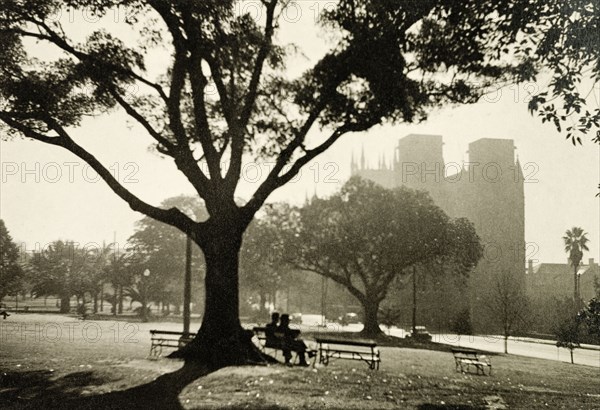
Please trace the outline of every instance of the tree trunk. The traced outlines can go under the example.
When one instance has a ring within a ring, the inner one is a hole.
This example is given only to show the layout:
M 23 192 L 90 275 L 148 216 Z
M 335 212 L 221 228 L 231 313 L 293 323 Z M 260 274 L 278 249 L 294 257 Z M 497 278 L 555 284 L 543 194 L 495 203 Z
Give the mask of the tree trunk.
M 361 333 L 364 336 L 372 337 L 376 337 L 383 334 L 379 326 L 378 313 L 380 301 L 375 301 L 371 298 L 367 297 L 366 301 L 363 305 L 365 313 L 364 322 L 364 327 Z
M 197 362 L 211 369 L 216 369 L 232 365 L 239 365 L 253 363 L 262 363 L 275 360 L 263 354 L 252 342 L 252 331 L 246 330 L 241 327 L 239 316 L 239 292 L 238 275 L 239 255 L 242 239 L 242 232 L 235 233 L 230 229 L 222 229 L 212 235 L 210 240 L 202 248 L 205 258 L 206 265 L 205 288 L 205 305 L 203 318 L 201 326 L 195 337 L 189 344 L 168 356 L 174 358 L 183 358 L 188 362 Z
M 183 298 L 184 302 L 183 311 L 183 333 L 187 335 L 190 331 L 190 326 L 191 314 L 190 310 L 191 298 L 191 274 L 192 252 L 192 241 L 189 235 L 186 235 L 186 247 L 185 266 L 184 287 Z
M 96 292 L 93 297 L 93 312 L 95 315 L 98 311 L 98 296 L 97 292 Z
M 64 295 L 61 295 L 60 304 L 60 313 L 69 313 L 70 311 L 70 295 L 66 294 L 62 294 Z
M 104 282 L 101 283 L 100 298 L 100 312 L 103 312 L 104 302 Z
M 115 317 L 117 314 L 118 296 L 118 285 L 115 286 L 114 282 L 112 285 L 113 291 L 113 296 L 111 310 L 112 313 Z
M 416 337 L 417 331 L 416 333 L 417 319 L 417 274 L 416 267 L 417 266 L 413 265 L 413 295 L 412 318 L 412 333 L 413 337 Z
M 118 290 L 118 314 L 122 314 L 123 312 L 123 286 L 121 285 L 119 285 Z
M 508 354 L 508 348 L 507 350 L 508 340 L 508 336 L 509 338 L 508 334 L 505 334 L 504 339 L 504 353 L 507 354 Z
M 265 292 L 261 290 L 259 293 L 259 314 L 260 320 L 265 320 L 267 317 L 266 301 L 266 297 Z
M 578 293 L 578 289 L 577 270 L 577 266 L 574 262 L 573 264 L 574 268 L 574 306 L 576 310 L 578 307 L 579 302 Z
M 570 354 L 571 364 L 574 364 L 573 355 L 573 349 L 568 349 L 570 350 Z

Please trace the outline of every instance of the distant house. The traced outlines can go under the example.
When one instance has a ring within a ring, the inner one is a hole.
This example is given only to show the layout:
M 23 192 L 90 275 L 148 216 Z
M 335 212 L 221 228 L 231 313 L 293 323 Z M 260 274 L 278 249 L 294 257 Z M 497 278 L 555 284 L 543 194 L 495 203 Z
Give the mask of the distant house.
M 526 277 L 527 291 L 529 296 L 534 299 L 549 298 L 555 297 L 561 299 L 565 297 L 572 297 L 573 293 L 574 282 L 573 267 L 568 263 L 561 264 L 557 263 L 541 263 L 534 266 L 533 261 L 529 259 Z M 581 297 L 585 302 L 595 296 L 594 282 L 596 278 L 600 278 L 600 267 L 591 257 L 586 264 L 581 263 L 578 269 L 580 292 Z

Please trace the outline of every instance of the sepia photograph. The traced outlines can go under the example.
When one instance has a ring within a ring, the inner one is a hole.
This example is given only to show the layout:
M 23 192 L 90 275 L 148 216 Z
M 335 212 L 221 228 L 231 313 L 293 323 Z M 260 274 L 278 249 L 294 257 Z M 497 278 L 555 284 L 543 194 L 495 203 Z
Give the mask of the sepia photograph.
M 0 409 L 267 409 L 420 409 L 600 409 L 600 0 L 0 0 Z

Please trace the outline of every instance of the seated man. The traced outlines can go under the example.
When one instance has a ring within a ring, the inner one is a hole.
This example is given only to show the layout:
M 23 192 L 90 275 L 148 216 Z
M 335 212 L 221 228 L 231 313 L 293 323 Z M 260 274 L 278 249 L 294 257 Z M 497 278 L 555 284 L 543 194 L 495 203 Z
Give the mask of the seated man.
M 11 315 L 7 312 L 5 307 L 4 304 L 0 304 L 0 316 L 3 316 L 3 318 L 5 321 L 7 317 Z
M 271 316 L 271 321 L 268 325 L 267 323 L 265 333 L 266 341 L 265 346 L 272 348 L 280 348 L 282 344 L 282 339 L 277 337 L 275 333 L 277 329 L 280 316 L 278 312 L 273 312 Z
M 289 329 L 289 315 L 286 314 L 281 315 L 280 324 L 277 328 L 275 334 L 283 339 L 283 345 L 282 349 L 286 365 L 291 365 L 292 351 L 297 352 L 301 366 L 308 366 L 305 356 L 307 348 L 306 344 L 300 339 L 295 339 L 300 335 L 300 330 Z

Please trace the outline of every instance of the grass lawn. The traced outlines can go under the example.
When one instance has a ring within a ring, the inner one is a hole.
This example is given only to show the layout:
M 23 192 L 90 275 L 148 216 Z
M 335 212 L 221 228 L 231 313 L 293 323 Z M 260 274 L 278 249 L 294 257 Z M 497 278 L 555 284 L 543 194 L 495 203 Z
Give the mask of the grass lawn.
M 493 371 L 491 376 L 456 373 L 452 356 L 450 352 L 396 347 L 381 347 L 382 362 L 380 371 L 370 371 L 364 363 L 344 360 L 332 361 L 328 367 L 306 368 L 291 368 L 276 366 L 231 367 L 200 377 L 198 369 L 182 368 L 182 362 L 165 359 L 154 361 L 146 359 L 150 346 L 148 330 L 157 324 L 130 324 L 110 321 L 84 322 L 58 315 L 28 315 L 22 314 L 0 322 L 0 408 L 29 408 L 128 409 L 132 408 L 269 409 L 394 409 L 401 408 L 432 409 L 513 408 L 524 409 L 535 408 L 600 409 L 600 374 L 598 368 L 509 355 L 492 355 Z

